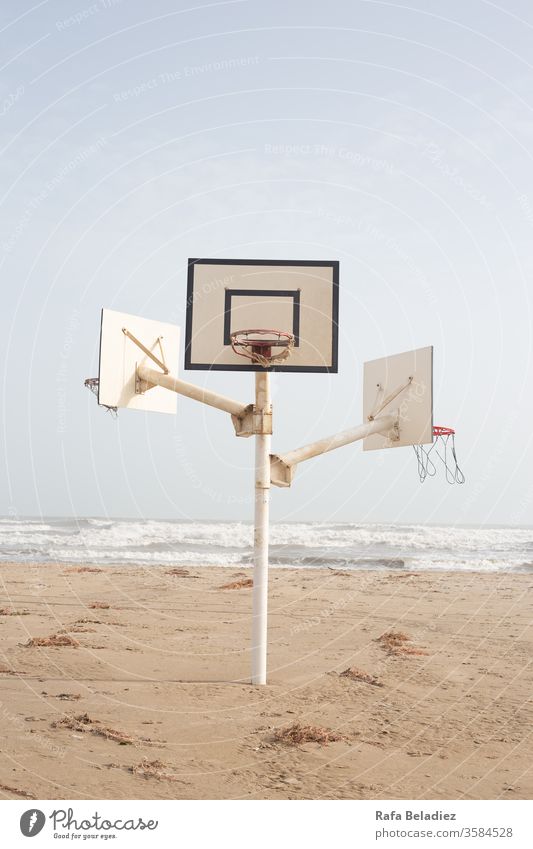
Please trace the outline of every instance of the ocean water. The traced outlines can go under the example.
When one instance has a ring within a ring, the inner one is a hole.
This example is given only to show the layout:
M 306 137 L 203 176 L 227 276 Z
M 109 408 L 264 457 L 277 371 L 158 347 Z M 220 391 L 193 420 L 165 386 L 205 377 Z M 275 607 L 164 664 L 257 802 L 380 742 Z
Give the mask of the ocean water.
M 413 525 L 302 522 L 298 523 L 272 523 L 271 529 L 270 564 L 274 566 L 362 569 L 504 571 L 533 572 L 533 529 L 522 528 L 425 526 Z M 22 519 L 0 518 L 0 561 L 76 563 L 80 564 L 205 565 L 242 566 L 251 564 L 253 532 L 251 524 L 222 522 L 178 522 L 146 520 L 66 519 Z

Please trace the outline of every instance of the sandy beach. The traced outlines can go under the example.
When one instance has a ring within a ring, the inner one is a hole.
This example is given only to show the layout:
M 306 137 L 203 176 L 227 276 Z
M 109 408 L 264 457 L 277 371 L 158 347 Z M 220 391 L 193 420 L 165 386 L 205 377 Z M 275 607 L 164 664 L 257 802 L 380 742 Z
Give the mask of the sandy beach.
M 257 689 L 248 684 L 251 604 L 250 571 L 227 568 L 160 568 L 3 564 L 0 607 L 1 733 L 0 797 L 9 799 L 169 798 L 484 799 L 533 798 L 533 662 L 533 576 L 525 574 L 371 572 L 275 569 L 271 570 L 269 629 L 269 686 Z

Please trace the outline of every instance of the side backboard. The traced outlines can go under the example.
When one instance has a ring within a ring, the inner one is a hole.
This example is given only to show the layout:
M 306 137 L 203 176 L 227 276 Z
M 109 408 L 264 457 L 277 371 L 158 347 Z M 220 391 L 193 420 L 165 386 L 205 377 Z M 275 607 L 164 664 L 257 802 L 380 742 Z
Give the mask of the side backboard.
M 177 398 L 175 393 L 158 386 L 151 388 L 143 394 L 136 394 L 136 368 L 139 364 L 154 367 L 152 360 L 123 332 L 125 328 L 160 360 L 164 362 L 173 375 L 177 376 L 177 367 L 179 355 L 179 327 L 173 325 L 103 308 L 101 322 L 98 403 L 110 407 L 125 408 L 176 414 Z
M 393 447 L 433 443 L 433 346 L 422 348 L 370 361 L 364 364 L 363 399 L 363 421 L 366 422 L 378 416 L 390 413 L 398 414 L 399 424 L 399 439 L 393 439 L 385 435 L 373 434 L 365 439 L 363 445 L 364 450 L 370 450 Z
M 293 372 L 336 372 L 338 368 L 338 308 L 339 262 L 333 261 L 189 259 L 186 313 L 185 369 L 237 371 L 262 371 L 262 367 L 251 362 L 247 363 L 231 349 L 231 334 L 237 331 L 261 328 L 285 331 L 294 335 L 295 341 L 290 358 L 266 370 Z

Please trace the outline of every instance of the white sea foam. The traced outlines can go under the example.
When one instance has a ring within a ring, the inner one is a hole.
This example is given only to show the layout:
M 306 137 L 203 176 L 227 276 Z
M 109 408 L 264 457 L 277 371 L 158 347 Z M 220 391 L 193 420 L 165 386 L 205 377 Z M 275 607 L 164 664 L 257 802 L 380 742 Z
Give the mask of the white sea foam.
M 333 565 L 344 568 L 385 568 L 423 570 L 533 570 L 533 530 L 522 528 L 467 528 L 410 525 L 300 522 L 271 524 L 270 562 L 274 566 L 314 566 Z M 253 530 L 251 524 L 222 522 L 174 522 L 150 520 L 76 519 L 26 520 L 0 519 L 0 560 L 93 563 L 192 565 L 248 565 L 252 558 Z

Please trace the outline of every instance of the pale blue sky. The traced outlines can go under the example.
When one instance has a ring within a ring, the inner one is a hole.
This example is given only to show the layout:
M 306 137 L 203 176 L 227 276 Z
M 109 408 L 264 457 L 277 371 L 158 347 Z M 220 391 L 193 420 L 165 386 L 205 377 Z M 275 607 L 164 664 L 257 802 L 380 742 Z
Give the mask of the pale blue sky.
M 361 421 L 362 362 L 386 354 L 430 344 L 435 346 L 435 422 L 455 426 L 467 485 L 448 489 L 443 477 L 419 484 L 412 450 L 363 453 L 358 445 L 302 465 L 291 491 L 273 491 L 274 519 L 531 524 L 533 505 L 531 310 L 533 202 L 533 10 L 528 2 L 421 2 L 273 2 L 185 3 L 180 10 L 174 2 L 5 2 L 0 7 L 1 278 L 2 450 L 0 457 L 0 513 L 251 519 L 253 440 L 236 440 L 226 415 L 181 399 L 177 418 L 124 411 L 116 422 L 96 407 L 82 380 L 96 373 L 100 307 L 104 306 L 183 324 L 187 256 L 227 256 L 341 260 L 340 374 L 274 376 L 275 450 L 282 451 Z M 254 384 L 250 375 L 186 373 L 188 378 L 249 402 Z

